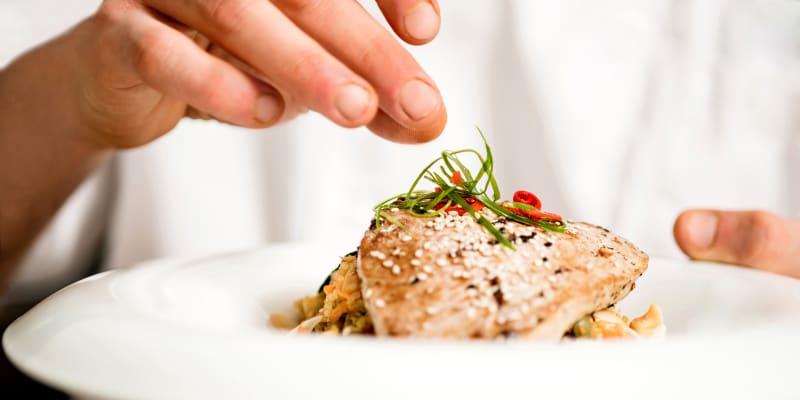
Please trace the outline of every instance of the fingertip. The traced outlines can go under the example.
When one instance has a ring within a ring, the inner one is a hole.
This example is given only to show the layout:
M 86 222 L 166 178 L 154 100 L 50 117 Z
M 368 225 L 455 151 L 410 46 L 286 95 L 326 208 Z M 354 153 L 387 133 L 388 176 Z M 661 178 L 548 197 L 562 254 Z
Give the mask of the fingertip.
M 418 128 L 414 128 L 403 126 L 383 111 L 379 110 L 374 119 L 368 124 L 368 128 L 377 135 L 393 142 L 405 144 L 419 144 L 429 142 L 439 137 L 443 131 L 447 121 L 447 114 L 445 108 L 441 107 L 429 124 Z
M 407 12 L 403 18 L 404 40 L 410 44 L 417 45 L 428 43 L 434 39 L 439 31 L 441 22 L 438 7 L 433 4 L 426 1 L 422 1 Z
M 374 117 L 378 109 L 378 103 L 377 96 L 371 87 L 356 83 L 348 83 L 340 86 L 334 96 L 334 119 L 336 123 L 344 127 L 352 128 L 368 124 Z
M 700 258 L 714 245 L 719 221 L 718 215 L 714 212 L 710 210 L 688 210 L 681 213 L 676 219 L 673 229 L 673 233 L 676 241 L 681 250 L 689 256 L 695 258 Z
M 284 109 L 284 103 L 281 97 L 272 93 L 261 93 L 256 99 L 254 103 L 254 110 L 253 114 L 255 119 L 255 124 L 259 127 L 266 127 L 274 125 L 278 121 L 280 120 Z
M 685 227 L 687 215 L 687 211 L 682 211 L 676 218 L 673 225 L 673 236 L 678 247 L 688 256 L 689 252 L 686 246 L 685 231 Z
M 402 40 L 412 45 L 422 45 L 430 42 L 436 37 L 440 29 L 441 22 L 440 9 L 437 0 L 378 0 L 378 4 L 381 10 L 394 31 Z

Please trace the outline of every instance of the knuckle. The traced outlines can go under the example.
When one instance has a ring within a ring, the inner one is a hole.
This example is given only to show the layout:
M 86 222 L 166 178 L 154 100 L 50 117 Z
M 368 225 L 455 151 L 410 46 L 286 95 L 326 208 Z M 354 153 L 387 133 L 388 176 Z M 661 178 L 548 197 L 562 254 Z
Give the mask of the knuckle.
M 303 12 L 307 12 L 316 8 L 320 6 L 324 3 L 331 3 L 329 2 L 324 2 L 320 0 L 278 0 L 279 6 L 283 11 L 287 13 L 294 14 Z
M 209 22 L 220 35 L 227 35 L 231 34 L 239 29 L 246 15 L 248 14 L 253 2 L 252 0 L 206 0 L 199 2 L 199 10 L 202 19 Z
M 318 77 L 321 76 L 326 62 L 326 57 L 320 52 L 312 50 L 308 50 L 299 54 L 293 63 L 289 64 L 289 68 L 285 72 L 287 76 L 294 77 L 300 81 L 309 81 Z
M 221 88 L 227 87 L 226 75 L 223 71 L 216 69 L 212 69 L 203 76 L 203 80 L 204 84 L 199 88 L 198 96 L 202 97 L 206 111 L 211 112 L 228 108 L 231 102 L 231 94 L 219 89 Z
M 143 32 L 133 41 L 135 42 L 133 61 L 136 69 L 143 77 L 151 77 L 159 75 L 170 69 L 173 61 L 172 54 L 173 43 L 171 39 L 157 30 L 151 29 Z
M 743 227 L 746 231 L 740 243 L 737 255 L 741 261 L 750 264 L 762 262 L 778 257 L 785 241 L 786 237 L 786 233 L 780 218 L 773 214 L 765 211 L 756 211 L 751 214 L 745 223 Z
M 91 19 L 95 22 L 103 26 L 114 26 L 124 22 L 128 18 L 129 18 L 133 11 L 142 9 L 142 5 L 137 2 L 129 0 L 104 0 L 92 17 Z
M 357 51 L 355 61 L 359 65 L 370 68 L 392 59 L 392 54 L 387 52 L 388 47 L 385 42 L 384 38 L 377 34 L 372 34 L 370 37 L 363 39 L 364 46 Z
M 94 20 L 101 23 L 112 23 L 119 20 L 123 13 L 123 8 L 119 2 L 111 0 L 105 0 L 100 6 L 94 16 Z

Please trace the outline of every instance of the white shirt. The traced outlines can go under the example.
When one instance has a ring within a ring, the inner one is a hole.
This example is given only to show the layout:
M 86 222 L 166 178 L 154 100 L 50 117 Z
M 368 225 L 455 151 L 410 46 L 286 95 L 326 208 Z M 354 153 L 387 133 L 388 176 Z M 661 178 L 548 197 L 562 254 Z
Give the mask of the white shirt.
M 440 87 L 450 119 L 441 139 L 422 146 L 402 146 L 385 142 L 363 129 L 345 130 L 312 113 L 276 128 L 255 132 L 211 122 L 185 120 L 171 133 L 144 148 L 123 152 L 76 191 L 31 250 L 4 301 L 39 296 L 80 278 L 93 258 L 101 254 L 104 268 L 125 267 L 150 258 L 192 256 L 254 248 L 273 242 L 329 240 L 341 246 L 343 254 L 356 246 L 369 221 L 373 204 L 406 188 L 425 164 L 445 148 L 481 147 L 475 125 L 488 134 L 495 153 L 498 180 L 506 197 L 521 188 L 539 194 L 548 210 L 606 226 L 633 240 L 654 257 L 679 257 L 672 235 L 672 223 L 679 211 L 687 207 L 760 208 L 795 217 L 800 210 L 800 3 L 792 0 L 719 0 L 493 1 L 440 0 L 443 19 L 440 35 L 432 44 L 410 50 Z M 6 0 L 0 4 L 0 65 L 93 12 L 99 1 Z M 378 16 L 372 1 L 363 5 Z

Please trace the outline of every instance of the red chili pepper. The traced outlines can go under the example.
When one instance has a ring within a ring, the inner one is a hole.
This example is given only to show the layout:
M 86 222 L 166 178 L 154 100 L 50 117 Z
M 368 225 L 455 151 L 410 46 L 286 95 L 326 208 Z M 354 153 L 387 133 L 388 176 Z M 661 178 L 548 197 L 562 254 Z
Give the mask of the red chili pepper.
M 485 207 L 483 203 L 472 197 L 465 197 L 464 200 L 469 204 L 470 204 L 475 211 L 479 211 Z
M 445 213 L 451 213 L 449 212 L 454 211 L 459 215 L 463 215 L 467 212 L 462 208 L 457 206 L 450 206 L 445 209 Z
M 434 191 L 438 193 L 442 192 L 442 188 L 437 186 L 434 190 Z
M 537 196 L 530 192 L 522 190 L 519 190 L 514 193 L 513 197 L 513 201 L 516 202 L 525 204 L 530 205 L 538 209 L 541 209 L 542 205 L 541 201 Z
M 462 183 L 463 181 L 460 171 L 455 171 L 452 175 L 450 180 L 452 184 L 458 185 Z
M 521 216 L 527 216 L 527 214 L 521 210 L 517 208 L 513 207 L 507 206 L 502 205 L 502 207 L 511 212 Z
M 532 219 L 546 219 L 556 221 L 562 221 L 562 217 L 557 214 L 535 210 L 526 210 L 526 215 Z
M 518 215 L 530 218 L 535 220 L 544 219 L 556 221 L 563 221 L 563 219 L 560 215 L 552 213 L 535 210 L 522 210 L 517 208 L 506 206 L 502 207 Z

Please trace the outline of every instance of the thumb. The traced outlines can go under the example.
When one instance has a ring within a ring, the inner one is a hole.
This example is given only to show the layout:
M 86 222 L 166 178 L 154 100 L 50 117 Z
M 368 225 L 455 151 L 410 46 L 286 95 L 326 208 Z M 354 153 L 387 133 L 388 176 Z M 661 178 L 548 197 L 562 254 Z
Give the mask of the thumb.
M 684 253 L 694 259 L 713 261 L 743 265 L 791 276 L 800 278 L 800 221 L 788 220 L 774 214 L 763 211 L 688 210 L 679 215 L 674 224 L 674 236 L 677 243 Z

